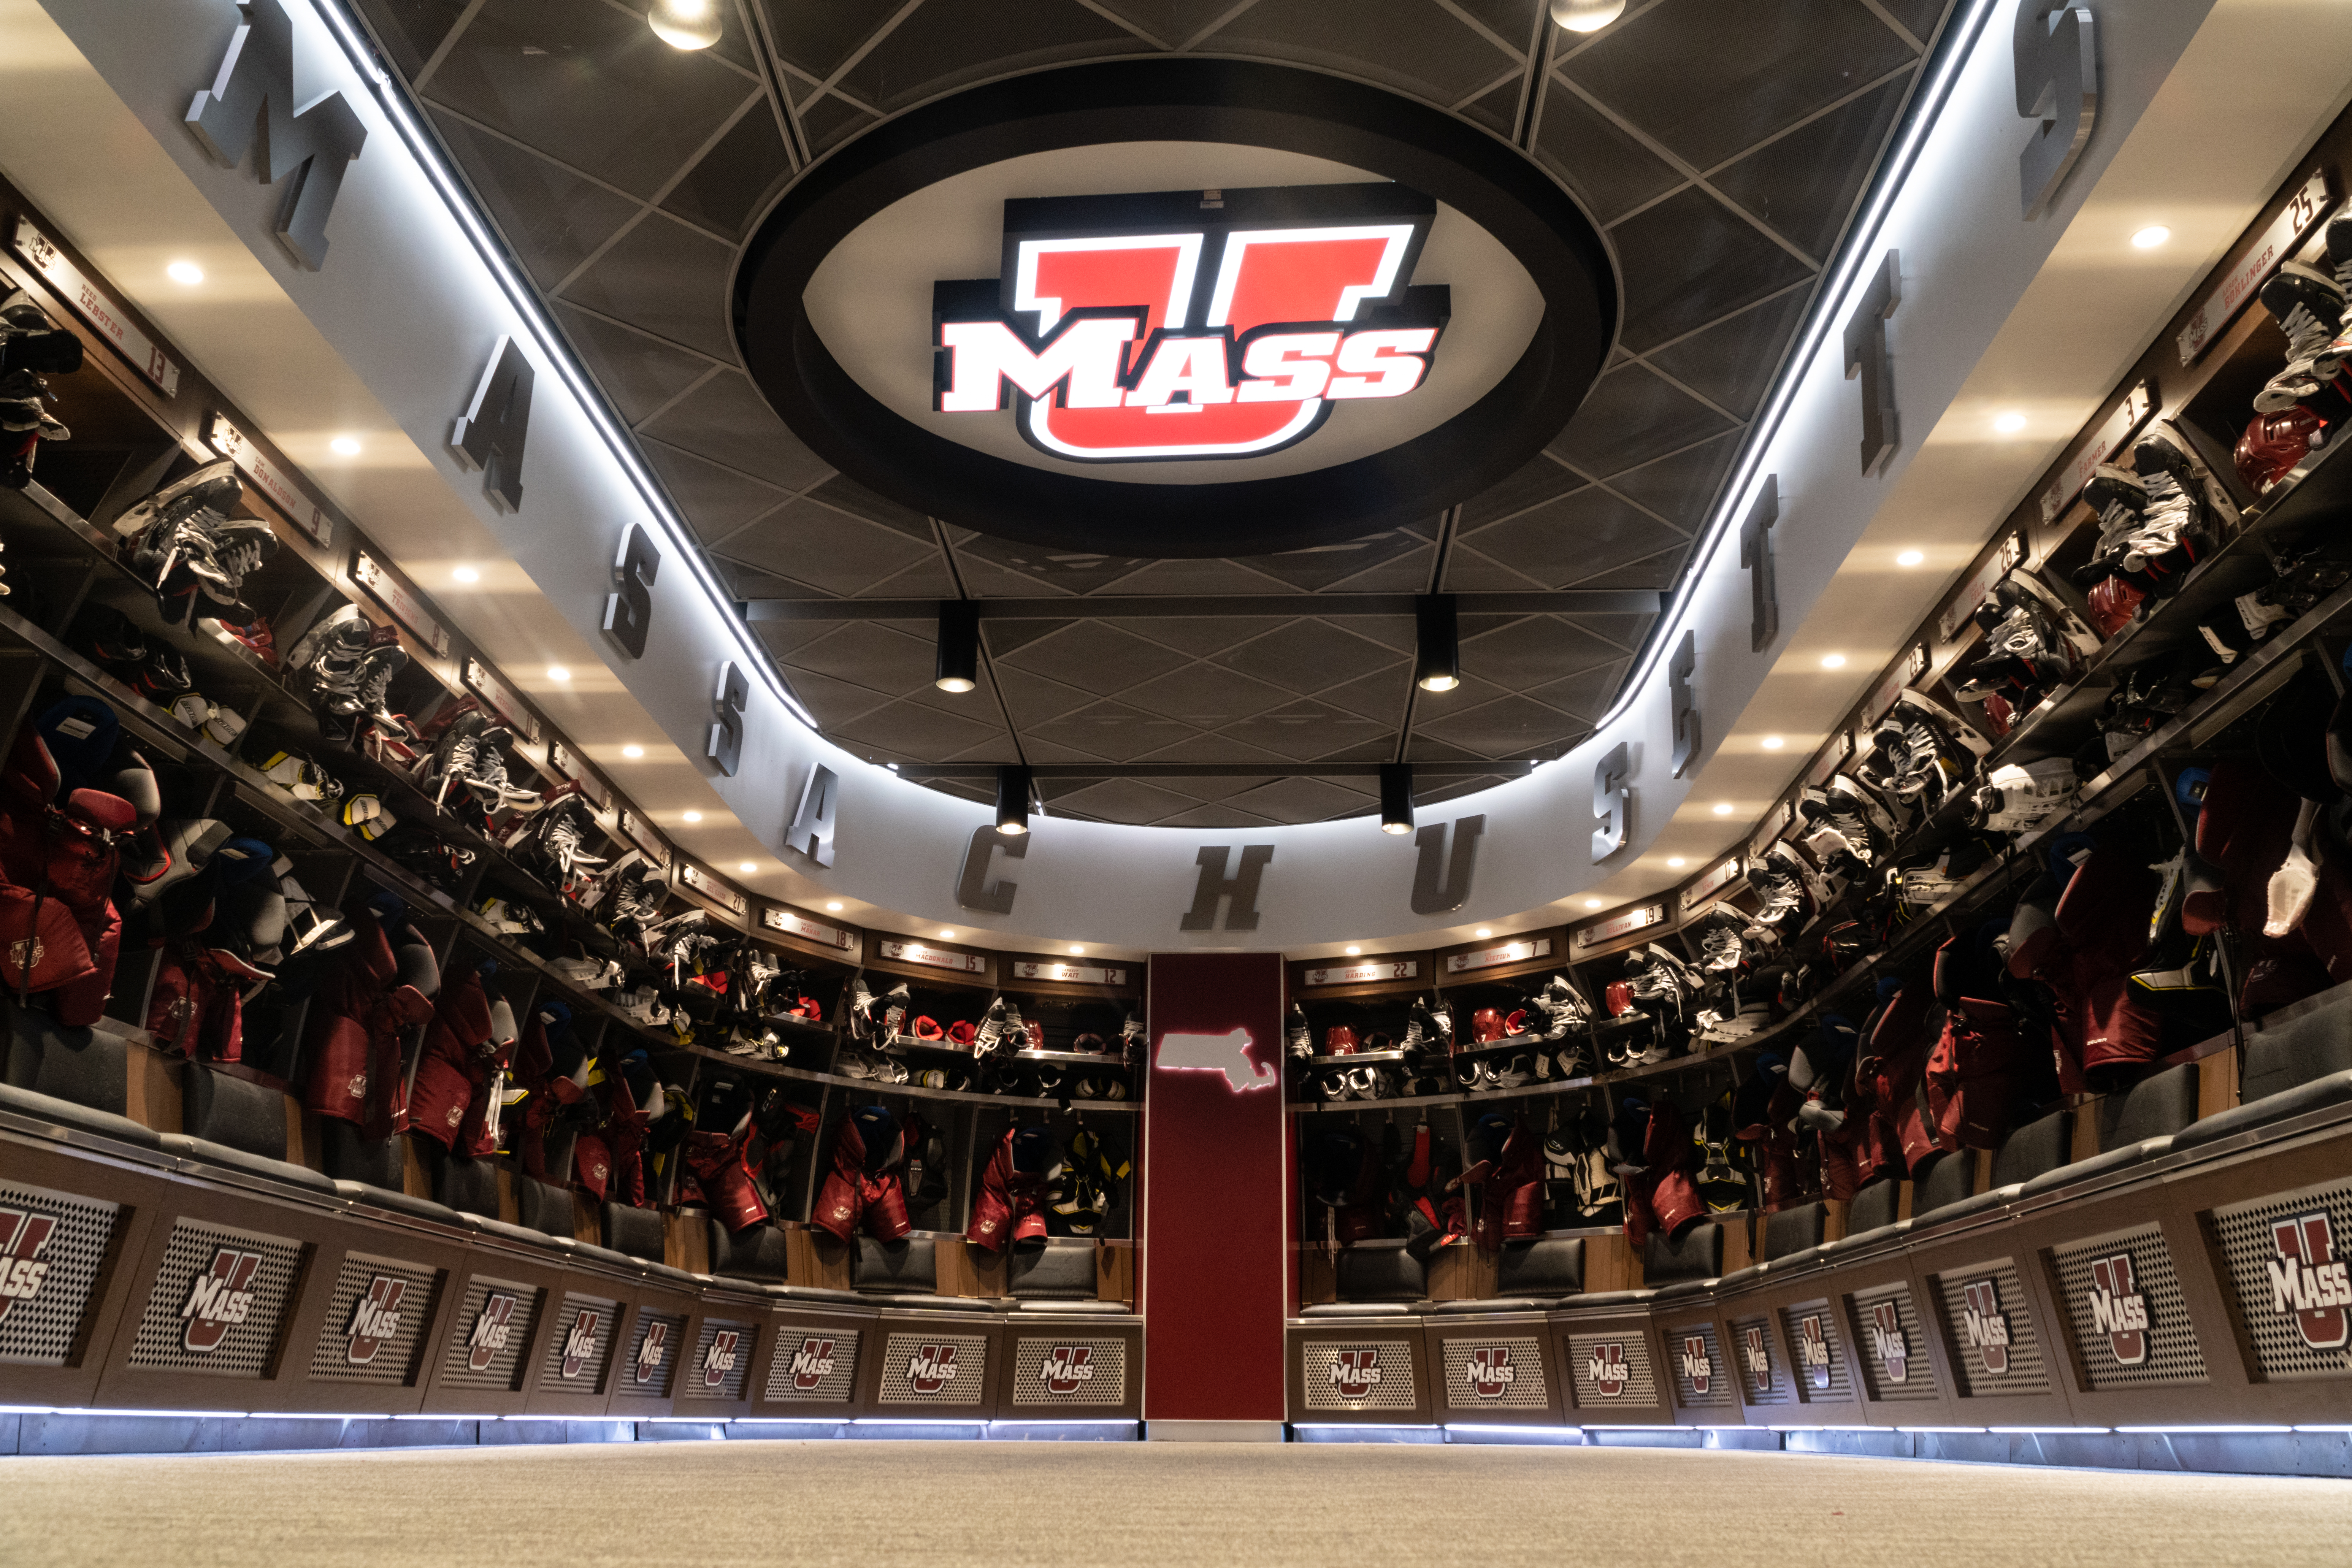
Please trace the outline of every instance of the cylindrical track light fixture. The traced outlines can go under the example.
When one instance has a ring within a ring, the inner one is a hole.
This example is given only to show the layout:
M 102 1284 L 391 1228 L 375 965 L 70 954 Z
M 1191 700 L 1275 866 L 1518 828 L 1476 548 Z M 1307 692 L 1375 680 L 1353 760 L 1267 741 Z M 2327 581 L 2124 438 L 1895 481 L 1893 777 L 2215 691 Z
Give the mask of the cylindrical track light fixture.
M 1454 689 L 1460 682 L 1458 621 L 1455 598 L 1448 594 L 1418 595 L 1415 604 L 1417 643 L 1414 678 L 1416 685 L 1425 691 L 1439 692 Z
M 1596 32 L 1607 26 L 1623 14 L 1626 8 L 1626 0 L 1550 0 L 1549 12 L 1552 20 L 1562 28 L 1580 33 Z
M 650 27 L 663 41 L 680 50 L 697 50 L 713 46 L 721 35 L 721 23 L 718 0 L 654 0 L 648 17 Z
M 1021 765 L 1007 765 L 997 768 L 995 823 L 997 832 L 1002 835 L 1017 836 L 1028 832 L 1029 804 L 1033 784 L 1031 769 Z
M 1393 836 L 1412 833 L 1414 826 L 1414 810 L 1412 766 L 1407 763 L 1381 764 L 1379 775 L 1381 831 Z
M 979 606 L 971 600 L 941 600 L 939 608 L 935 686 L 945 692 L 964 693 L 976 689 L 979 663 Z

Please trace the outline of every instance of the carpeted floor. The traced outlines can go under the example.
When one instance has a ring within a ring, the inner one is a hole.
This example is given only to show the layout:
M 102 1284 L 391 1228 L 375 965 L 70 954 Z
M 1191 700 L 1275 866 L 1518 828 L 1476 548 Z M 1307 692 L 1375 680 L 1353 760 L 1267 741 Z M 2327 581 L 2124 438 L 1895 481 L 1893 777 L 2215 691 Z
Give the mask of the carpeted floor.
M 1902 1563 L 2099 1565 L 2345 1563 L 2352 1531 L 2352 1482 L 1983 1467 L 1787 1455 L 1589 1448 L 730 1441 L 726 1442 L 252 1456 L 0 1459 L 0 1564 L 113 1564 L 127 1568 L 384 1568 L 405 1563 L 520 1568 L 660 1564 L 1028 1565 L 1437 1565 L 1649 1568 Z

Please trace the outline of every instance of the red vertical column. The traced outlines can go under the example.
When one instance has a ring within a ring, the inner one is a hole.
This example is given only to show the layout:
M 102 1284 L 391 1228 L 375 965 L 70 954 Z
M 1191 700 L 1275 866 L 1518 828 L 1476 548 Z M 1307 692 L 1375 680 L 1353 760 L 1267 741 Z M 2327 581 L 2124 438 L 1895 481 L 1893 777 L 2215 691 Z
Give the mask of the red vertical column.
M 1206 1421 L 1278 1423 L 1285 1417 L 1284 1321 L 1288 1306 L 1286 1177 L 1281 1030 L 1283 972 L 1279 954 L 1154 954 L 1149 972 L 1150 1079 L 1144 1109 L 1139 1301 L 1144 1319 L 1144 1415 L 1148 1423 Z

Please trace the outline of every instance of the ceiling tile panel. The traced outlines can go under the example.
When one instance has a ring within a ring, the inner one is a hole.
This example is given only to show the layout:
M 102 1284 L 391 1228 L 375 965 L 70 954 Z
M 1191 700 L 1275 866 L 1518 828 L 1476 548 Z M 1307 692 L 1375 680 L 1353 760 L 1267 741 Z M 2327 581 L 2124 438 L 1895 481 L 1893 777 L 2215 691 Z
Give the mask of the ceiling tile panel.
M 1202 805 L 1157 820 L 1156 826 L 1176 828 L 1195 828 L 1212 830 L 1252 828 L 1269 825 L 1268 818 L 1225 805 L 1213 804 Z
M 1431 0 L 1350 0 L 1344 26 L 1337 26 L 1328 0 L 1260 0 L 1202 46 L 1207 52 L 1242 52 L 1295 60 L 1356 75 L 1449 105 L 1486 85 L 1518 61 Z
M 1716 188 L 1809 254 L 1824 258 L 1843 226 L 1871 166 L 1867 153 L 1883 143 L 1894 123 L 1912 76 L 1906 73 L 1767 144 L 1711 176 Z
M 625 422 L 635 426 L 710 372 L 709 363 L 655 336 L 594 316 L 558 300 L 551 310 L 562 331 Z
M 1280 617 L 1240 617 L 1220 616 L 1187 617 L 1168 616 L 1120 617 L 1119 625 L 1127 631 L 1195 657 L 1208 657 L 1290 623 Z
M 642 18 L 618 6 L 574 0 L 488 0 L 455 43 L 425 89 L 426 96 L 641 197 L 651 198 L 758 89 L 755 81 L 710 53 L 674 49 L 654 36 Z
M 563 298 L 729 363 L 737 363 L 726 307 L 726 286 L 735 254 L 729 246 L 659 213 L 649 213 L 618 238 L 563 289 Z
M 653 441 L 640 439 L 639 447 L 676 504 L 706 545 L 724 540 L 786 499 L 784 493 L 695 456 Z M 762 564 L 760 560 L 745 556 L 751 564 Z
M 1145 558 L 1067 552 L 978 534 L 950 525 L 950 540 L 961 564 L 968 570 L 981 563 L 1020 576 L 1019 584 L 989 593 L 1013 596 L 1049 595 L 1056 592 L 1085 593 L 1110 585 L 1148 563 Z
M 1001 661 L 1019 648 L 1075 623 L 1069 620 L 987 617 L 981 622 L 982 639 L 992 657 Z
M 1204 730 L 1216 730 L 1289 699 L 1292 693 L 1213 663 L 1197 662 L 1118 693 L 1123 701 Z
M 1222 731 L 1215 733 L 1197 733 L 1160 748 L 1143 759 L 1152 763 L 1222 763 L 1265 766 L 1277 765 L 1285 760 L 1274 753 L 1244 743 Z M 1171 788 L 1179 789 L 1202 799 L 1217 799 L 1231 792 L 1234 782 L 1230 779 L 1186 779 L 1164 781 Z
M 1460 525 L 1466 530 L 1514 514 L 1581 487 L 1587 482 L 1549 457 L 1542 454 L 1516 474 L 1463 504 Z
M 1731 429 L 1734 422 L 1677 389 L 1642 365 L 1632 364 L 1602 375 L 1576 417 L 1549 448 L 1553 455 L 1595 477 L 1604 478 Z
M 1106 696 L 1166 674 L 1190 662 L 1183 655 L 1131 634 L 1111 622 L 1077 622 L 1000 657 L 1003 661 Z
M 1411 685 L 1412 665 L 1402 661 L 1368 676 L 1326 689 L 1317 693 L 1318 700 L 1381 723 L 1392 730 L 1402 720 Z
M 1949 8 L 1952 0 L 1880 0 L 1881 6 L 1916 38 L 1924 41 L 1931 37 Z
M 1648 362 L 1722 408 L 1742 418 L 1753 417 L 1815 293 L 1811 287 L 1796 287 L 1645 355 Z
M 888 113 L 961 85 L 1015 69 L 1029 68 L 1144 48 L 1130 31 L 1070 0 L 1023 0 L 1010 6 L 998 0 L 927 0 L 909 25 L 896 26 L 843 74 L 840 85 L 861 100 Z
M 874 747 L 892 760 L 919 760 L 956 754 L 984 744 L 1000 733 L 1002 729 L 907 701 L 899 701 L 878 707 L 841 726 L 838 734 L 853 747 Z
M 1612 490 L 1661 515 L 1686 531 L 1696 531 L 1704 521 L 1730 460 L 1738 448 L 1739 436 L 1736 432 L 1612 478 L 1608 483 Z
M 1045 740 L 1060 742 L 1112 761 L 1131 761 L 1171 744 L 1194 732 L 1187 725 L 1117 702 L 1102 701 L 1034 727 L 1032 732 Z
M 1691 547 L 1685 543 L 1654 556 L 1632 563 L 1580 581 L 1579 586 L 1600 589 L 1631 588 L 1668 590 L 1675 586 Z
M 360 9 L 380 39 L 396 69 L 404 77 L 413 78 L 466 10 L 465 0 L 360 0 Z
M 787 681 L 828 733 L 839 734 L 841 727 L 862 715 L 888 705 L 893 700 L 887 695 L 856 684 L 809 671 L 781 660 Z
M 1549 586 L 1520 572 L 1515 571 L 1485 555 L 1473 544 L 1458 542 L 1448 554 L 1443 588 L 1445 592 L 1527 592 Z
M 1509 139 L 1516 135 L 1517 110 L 1524 91 L 1523 73 L 1515 71 L 1499 85 L 1464 106 L 1459 112 L 1503 138 Z
M 1561 81 L 1548 82 L 1537 126 L 1535 154 L 1582 203 L 1595 221 L 1604 226 L 1684 184 L 1685 176 Z
M 1538 701 L 1589 721 L 1597 721 L 1613 702 L 1617 689 L 1629 664 L 1619 658 L 1555 681 L 1528 687 L 1526 694 Z
M 1384 745 L 1392 743 L 1393 721 L 1376 721 L 1316 701 L 1299 701 L 1285 705 L 1236 724 L 1226 726 L 1220 733 L 1251 746 L 1296 761 L 1329 757 L 1348 748 L 1371 742 Z
M 832 623 L 824 636 L 803 644 L 792 657 L 793 668 L 813 670 L 895 697 L 908 695 L 919 688 L 929 689 L 935 672 L 934 644 L 928 635 L 914 635 L 904 623 L 865 622 Z
M 819 156 L 877 122 L 878 116 L 838 95 L 829 93 L 817 98 L 798 111 L 798 119 L 813 156 Z
M 722 552 L 729 557 L 845 598 L 864 592 L 920 559 L 926 546 L 892 530 L 873 525 L 805 500 L 792 501 L 726 542 Z
M 1696 167 L 1709 168 L 1913 58 L 1912 50 L 1859 0 L 1667 0 L 1613 26 L 1565 65 L 1563 71 Z
M 1564 674 L 1611 662 L 1618 653 L 1610 644 L 1569 622 L 1549 616 L 1518 618 L 1495 630 L 1464 639 L 1460 647 L 1464 669 L 1509 689 L 1526 691 Z
M 641 210 L 639 205 L 511 142 L 476 130 L 445 111 L 428 110 L 435 127 L 490 213 L 518 258 L 542 289 L 556 287 Z
M 1253 569 L 1253 565 L 1245 561 L 1219 559 L 1151 560 L 1111 584 L 1108 590 L 1121 595 L 1214 595 L 1286 593 L 1295 591 L 1291 585 Z
M 730 369 L 714 375 L 639 428 L 647 437 L 693 452 L 792 491 L 806 489 L 831 472 L 778 418 L 745 374 Z
M 1200 809 L 1193 798 L 1171 791 L 1151 781 L 1134 779 L 1111 779 L 1090 783 L 1070 781 L 1076 785 L 1045 795 L 1052 813 L 1115 822 L 1150 823 L 1179 813 Z
M 1515 773 L 1510 774 L 1496 774 L 1434 780 L 1416 791 L 1417 803 L 1423 805 L 1434 805 L 1466 796 L 1494 786 L 1518 774 Z
M 814 496 L 830 505 L 931 544 L 937 540 L 929 521 L 921 514 L 878 495 L 844 476 L 838 476 L 814 489 Z
M 1015 724 L 1026 732 L 1049 721 L 1078 710 L 1097 701 L 1097 695 L 1001 660 L 992 662 L 997 686 Z
M 1622 341 L 1637 353 L 1667 342 L 1812 275 L 1813 269 L 1704 191 L 1693 186 L 1621 223 L 1610 234 L 1619 257 L 1625 287 Z
M 1510 47 L 1516 58 L 1521 58 L 1534 37 L 1539 13 L 1545 9 L 1545 0 L 1452 0 L 1454 7 L 1470 16 Z
M 1348 591 L 1367 591 L 1359 584 L 1365 574 L 1385 566 L 1418 569 L 1425 579 L 1431 550 L 1436 532 L 1435 519 L 1415 529 L 1392 531 L 1363 539 L 1276 554 L 1244 558 L 1248 566 L 1297 591 L 1315 592 L 1345 584 Z
M 1401 657 L 1390 648 L 1355 635 L 1343 621 L 1300 620 L 1283 624 L 1278 629 L 1235 647 L 1219 657 L 1223 664 L 1301 694 L 1318 692 L 1402 663 Z
M 1349 788 L 1339 781 L 1311 777 L 1293 777 L 1267 782 L 1229 799 L 1230 805 L 1280 823 L 1301 823 L 1325 820 L 1377 807 L 1377 795 L 1360 788 Z
M 1680 535 L 1632 504 L 1596 487 L 1482 529 L 1465 542 L 1490 558 L 1504 563 L 1548 588 L 1562 588 L 1681 542 Z
M 768 35 L 782 59 L 819 81 L 829 78 L 869 37 L 904 5 L 906 0 L 824 0 L 824 4 L 812 5 L 803 0 L 756 0 L 764 9 Z
M 1096 0 L 1099 8 L 1122 17 L 1169 47 L 1178 47 L 1234 8 L 1238 0 Z
M 1519 756 L 1559 742 L 1566 736 L 1586 732 L 1590 726 L 1525 696 L 1507 695 L 1492 702 L 1428 721 L 1416 720 L 1416 731 L 1459 746 L 1486 758 Z
M 771 106 L 764 100 L 753 101 L 717 144 L 683 175 L 662 204 L 665 211 L 739 238 L 790 172 L 789 160 Z

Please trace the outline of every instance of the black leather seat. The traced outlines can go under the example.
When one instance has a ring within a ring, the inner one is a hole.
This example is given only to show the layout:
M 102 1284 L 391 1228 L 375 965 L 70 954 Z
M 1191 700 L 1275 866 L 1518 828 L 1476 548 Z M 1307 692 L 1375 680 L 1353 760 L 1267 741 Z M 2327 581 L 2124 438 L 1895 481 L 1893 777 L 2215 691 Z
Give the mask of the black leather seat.
M 1499 1255 L 1496 1290 L 1499 1298 L 1563 1299 L 1581 1292 L 1583 1286 L 1584 1237 L 1570 1236 L 1549 1235 L 1505 1243 Z
M 853 1289 L 866 1295 L 904 1296 L 933 1296 L 938 1290 L 936 1234 L 915 1231 L 898 1241 L 887 1242 L 861 1235 L 857 1239 L 851 1261 Z
M 435 1201 L 412 1195 L 405 1191 L 406 1142 L 399 1135 L 375 1142 L 365 1139 L 358 1126 L 337 1118 L 320 1118 L 322 1163 L 337 1192 L 356 1204 L 458 1226 L 467 1224 L 456 1209 Z
M 1823 1238 L 1827 1215 L 1827 1205 L 1815 1201 L 1768 1214 L 1765 1218 L 1762 1255 L 1766 1261 L 1781 1260 L 1820 1246 Z
M 1014 1248 L 1006 1267 L 1010 1293 L 1017 1299 L 1090 1300 L 1097 1297 L 1097 1280 L 1094 1242 L 1087 1237 L 1049 1237 L 1043 1248 Z
M 1337 1295 L 1342 1303 L 1360 1303 L 1418 1301 L 1427 1297 L 1426 1269 L 1422 1258 L 1407 1249 L 1407 1243 L 1401 1239 L 1379 1239 L 1356 1242 L 1339 1252 L 1336 1266 Z
M 2105 1097 L 2097 1107 L 2102 1153 L 2051 1170 L 2022 1184 L 2022 1194 L 2029 1197 L 2140 1163 L 2168 1152 L 2175 1137 L 2195 1122 L 2198 1096 L 2198 1069 L 2193 1062 L 2158 1071 L 2126 1090 Z
M 437 1194 L 440 1202 L 451 1209 L 466 1215 L 496 1219 L 501 1217 L 497 1167 L 493 1160 L 453 1156 L 443 1163 Z
M 152 1148 L 161 1144 L 157 1132 L 126 1118 L 129 1042 L 108 1031 L 64 1026 L 46 1013 L 0 996 L 0 1018 L 5 1021 L 5 1085 L 0 1085 L 0 1108 L 63 1127 Z
M 319 1193 L 335 1193 L 337 1185 L 326 1174 L 286 1161 L 287 1131 L 286 1099 L 280 1092 L 191 1063 L 186 1069 L 183 1092 L 183 1123 L 187 1132 L 164 1135 L 162 1145 L 168 1151 L 204 1164 L 235 1169 Z
M 2196 1147 L 2294 1117 L 2352 1101 L 2352 1004 L 2338 1002 L 2281 1021 L 2265 1023 L 2248 1033 L 2242 1080 L 2242 1104 L 2196 1123 L 2174 1138 L 2175 1149 Z
M 730 1232 L 716 1219 L 708 1222 L 711 1270 L 714 1276 L 782 1283 L 789 1278 L 785 1233 L 772 1224 L 758 1224 L 739 1232 Z
M 1675 1282 L 1714 1279 L 1721 1275 L 1724 1242 L 1722 1226 L 1703 1220 L 1687 1227 L 1678 1238 L 1669 1238 L 1663 1230 L 1653 1230 L 1645 1240 L 1643 1254 L 1643 1284 L 1654 1289 Z

